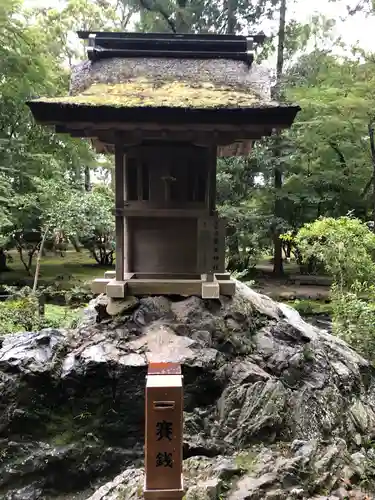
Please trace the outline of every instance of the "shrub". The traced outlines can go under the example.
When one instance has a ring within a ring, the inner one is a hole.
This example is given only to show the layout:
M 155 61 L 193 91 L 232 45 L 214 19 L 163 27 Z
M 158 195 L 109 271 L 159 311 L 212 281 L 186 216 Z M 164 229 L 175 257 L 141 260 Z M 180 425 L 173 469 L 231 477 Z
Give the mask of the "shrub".
M 375 351 L 375 287 L 368 282 L 375 278 L 375 265 L 373 259 L 375 247 L 375 234 L 371 232 L 366 224 L 355 218 L 348 216 L 336 219 L 330 218 L 322 218 L 301 228 L 296 237 L 296 241 L 304 259 L 315 257 L 324 264 L 325 269 L 333 277 L 333 284 L 331 289 L 333 332 L 345 340 L 355 349 L 366 357 L 373 358 Z
M 342 291 L 338 289 L 337 285 L 333 285 L 331 293 L 332 299 L 333 321 L 333 333 L 341 337 L 356 350 L 366 357 L 373 358 L 375 351 L 375 287 L 366 283 L 355 282 L 352 286 L 349 291 Z
M 44 328 L 52 327 L 53 328 L 72 328 L 76 326 L 79 316 L 79 312 L 68 307 L 48 305 L 45 308 L 43 297 L 39 294 L 32 293 L 30 287 L 24 287 L 23 289 L 15 291 L 13 288 L 7 287 L 7 291 L 10 292 L 10 298 L 4 302 L 0 302 L 0 335 L 25 331 L 38 331 Z
M 366 224 L 357 219 L 350 216 L 336 218 L 321 218 L 312 223 L 306 224 L 299 231 L 296 237 L 296 243 L 305 261 L 312 257 L 322 262 L 328 274 L 332 276 L 335 283 L 343 289 L 349 289 L 353 283 L 358 282 L 362 283 L 375 275 L 375 266 L 372 255 L 375 250 L 375 234 L 370 231 Z

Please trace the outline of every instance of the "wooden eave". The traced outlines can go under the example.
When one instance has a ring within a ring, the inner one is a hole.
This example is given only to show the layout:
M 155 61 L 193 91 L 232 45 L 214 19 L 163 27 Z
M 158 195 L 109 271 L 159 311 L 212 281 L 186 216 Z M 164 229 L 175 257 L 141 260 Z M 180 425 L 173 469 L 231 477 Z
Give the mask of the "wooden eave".
M 27 103 L 38 123 L 55 127 L 55 131 L 77 137 L 90 139 L 98 153 L 114 153 L 114 144 L 120 141 L 125 145 L 136 145 L 146 141 L 159 141 L 188 142 L 198 145 L 214 145 L 221 147 L 243 143 L 243 150 L 250 150 L 244 144 L 271 135 L 274 131 L 290 127 L 300 108 L 299 106 L 265 106 L 254 108 L 213 109 L 149 108 L 117 108 L 106 106 L 82 106 L 31 101 Z
M 111 128 L 122 129 L 123 125 L 130 123 L 144 124 L 149 123 L 155 123 L 162 127 L 169 125 L 182 125 L 203 124 L 212 127 L 219 125 L 244 126 L 254 124 L 268 128 L 287 128 L 291 126 L 300 108 L 299 106 L 275 105 L 267 106 L 266 104 L 252 107 L 226 107 L 209 109 L 205 108 L 161 107 L 127 107 L 78 105 L 58 102 L 46 102 L 38 100 L 27 102 L 37 122 L 48 125 L 60 125 L 78 123 L 85 123 L 87 128 L 98 128 L 99 124 L 111 124 Z

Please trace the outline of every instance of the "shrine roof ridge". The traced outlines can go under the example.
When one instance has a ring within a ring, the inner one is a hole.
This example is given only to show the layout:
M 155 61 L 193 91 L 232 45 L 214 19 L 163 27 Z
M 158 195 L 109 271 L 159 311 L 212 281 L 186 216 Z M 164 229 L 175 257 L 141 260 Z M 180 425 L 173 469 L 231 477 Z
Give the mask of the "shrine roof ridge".
M 167 33 L 144 33 L 79 31 L 78 36 L 89 41 L 87 52 L 88 60 L 95 61 L 116 57 L 133 58 L 145 57 L 150 58 L 207 59 L 232 59 L 242 61 L 251 66 L 254 58 L 253 49 L 264 42 L 266 36 L 262 33 L 248 36 L 239 35 L 193 34 Z

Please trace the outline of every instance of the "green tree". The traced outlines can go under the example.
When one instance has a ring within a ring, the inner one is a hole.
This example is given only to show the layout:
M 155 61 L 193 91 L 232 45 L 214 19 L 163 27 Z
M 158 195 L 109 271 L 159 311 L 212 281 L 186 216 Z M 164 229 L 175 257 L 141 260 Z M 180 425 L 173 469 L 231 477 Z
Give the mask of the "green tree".
M 72 210 L 80 213 L 76 220 L 80 222 L 76 229 L 78 237 L 85 248 L 87 249 L 98 264 L 107 266 L 113 264 L 115 247 L 115 222 L 112 212 L 114 205 L 114 197 L 113 192 L 108 186 L 102 185 L 96 185 L 92 191 L 83 197 L 76 193 L 71 200 Z
M 375 236 L 361 220 L 348 216 L 337 218 L 322 218 L 301 228 L 296 237 L 296 241 L 304 258 L 308 259 L 313 256 L 322 262 L 333 280 L 331 295 L 333 314 L 333 332 L 344 339 L 356 349 L 370 358 L 374 358 L 375 340 L 375 288 L 372 283 L 375 277 L 375 264 L 373 258 L 375 247 Z
M 141 31 L 167 32 L 218 33 L 234 33 L 243 29 L 247 30 L 250 25 L 252 32 L 257 31 L 262 19 L 272 18 L 275 6 L 279 0 L 258 0 L 254 1 L 246 0 L 226 0 L 222 2 L 208 2 L 204 0 L 123 0 L 126 5 L 131 5 L 137 7 L 141 17 L 137 27 Z
M 257 160 L 257 156 L 254 154 L 247 158 L 239 157 L 218 159 L 217 186 L 217 200 L 219 213 L 227 221 L 227 268 L 231 271 L 245 272 L 254 267 L 263 252 L 269 245 L 269 226 L 268 217 L 264 215 L 261 204 L 263 187 L 258 183 L 259 166 Z
M 31 252 L 31 258 L 40 242 L 35 242 L 34 237 L 40 233 L 40 211 L 38 203 L 34 203 L 40 179 L 63 179 L 68 183 L 83 185 L 81 175 L 77 175 L 80 165 L 92 162 L 94 157 L 89 144 L 83 141 L 55 135 L 51 130 L 35 124 L 25 103 L 29 99 L 38 95 L 55 95 L 67 90 L 68 75 L 45 44 L 38 25 L 28 23 L 21 2 L 14 0 L 7 0 L 0 5 L 0 192 L 0 210 L 2 214 L 0 222 L 0 235 L 18 235 L 18 243 L 25 244 L 27 253 Z M 0 263 L 5 269 L 4 245 L 0 252 Z M 27 242 L 24 237 L 27 233 L 32 236 L 32 242 Z M 1 244 L 9 243 L 9 239 L 2 237 Z
M 373 254 L 375 250 L 375 236 L 363 222 L 354 217 L 347 216 L 336 219 L 332 218 L 321 218 L 312 223 L 305 224 L 299 231 L 296 237 L 296 242 L 301 251 L 304 258 L 315 257 L 323 263 L 327 271 L 341 291 L 348 290 L 357 281 L 362 282 L 371 281 L 375 275 L 375 265 L 373 261 Z
M 45 44 L 50 52 L 60 64 L 68 64 L 70 68 L 79 60 L 84 58 L 84 43 L 76 40 L 76 31 L 123 31 L 127 29 L 132 16 L 137 11 L 131 2 L 112 2 L 108 0 L 67 0 L 62 8 L 51 8 L 37 7 L 27 11 L 28 22 L 41 28 Z
M 291 139 L 295 145 L 295 151 L 288 164 L 289 175 L 285 181 L 287 193 L 295 192 L 295 199 L 290 203 L 288 213 L 293 213 L 300 205 L 304 219 L 297 223 L 306 222 L 323 215 L 337 217 L 353 210 L 356 215 L 364 220 L 372 213 L 372 173 L 371 154 L 368 133 L 368 126 L 372 119 L 375 102 L 373 69 L 374 63 L 363 63 L 349 59 L 339 60 L 332 55 L 322 51 L 316 51 L 300 59 L 290 72 L 287 93 L 290 98 L 300 103 L 302 109 L 291 132 Z

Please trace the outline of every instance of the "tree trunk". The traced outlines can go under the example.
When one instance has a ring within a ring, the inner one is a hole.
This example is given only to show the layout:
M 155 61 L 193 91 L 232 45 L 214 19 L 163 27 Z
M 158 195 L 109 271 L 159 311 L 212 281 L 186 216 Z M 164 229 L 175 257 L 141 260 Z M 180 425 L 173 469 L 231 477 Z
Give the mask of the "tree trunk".
M 227 33 L 230 34 L 235 34 L 236 28 L 236 7 L 235 3 L 236 4 L 235 0 L 227 0 Z
M 282 250 L 282 241 L 280 238 L 280 231 L 276 224 L 274 231 L 274 260 L 273 273 L 278 276 L 284 275 L 283 259 Z M 275 196 L 276 196 L 274 209 L 275 213 L 275 218 L 278 218 L 282 216 L 282 211 L 280 205 L 280 201 L 278 196 L 282 188 L 282 173 L 280 168 L 275 167 L 274 172 L 274 180 Z M 277 157 L 281 154 L 280 147 L 280 138 L 276 136 L 275 141 L 276 141 L 275 156 Z
M 276 71 L 277 83 L 276 81 L 277 89 L 277 95 L 280 96 L 280 88 L 281 80 L 283 72 L 284 60 L 285 35 L 286 15 L 286 0 L 281 0 L 280 5 L 280 12 L 279 27 L 278 38 L 277 61 L 277 66 Z
M 187 20 L 187 1 L 185 0 L 177 0 L 176 17 L 176 31 L 179 33 L 187 33 L 190 31 L 190 27 Z
M 84 170 L 85 184 L 85 191 L 87 192 L 91 191 L 91 187 L 90 168 L 89 166 L 85 166 Z
M 36 292 L 38 283 L 40 268 L 42 255 L 44 246 L 49 228 L 47 227 L 45 230 L 40 246 L 37 257 L 36 267 L 35 271 L 33 287 L 32 292 L 34 295 Z
M 9 271 L 9 269 L 7 265 L 7 257 L 5 252 L 1 247 L 0 250 L 0 273 L 3 272 Z
M 73 236 L 73 237 L 70 238 L 70 241 L 76 252 L 79 253 L 81 252 L 81 249 L 78 238 Z
M 273 93 L 275 99 L 281 100 L 281 80 L 283 71 L 284 59 L 285 34 L 286 12 L 286 0 L 280 0 L 280 13 L 279 24 L 276 73 L 276 85 Z M 275 201 L 274 212 L 275 218 L 278 219 L 282 217 L 282 208 L 279 197 L 279 194 L 282 188 L 282 171 L 279 162 L 275 160 L 274 175 Z M 277 226 L 274 231 L 274 262 L 273 273 L 279 276 L 284 274 L 282 250 L 282 243 L 280 239 L 280 233 Z M 281 139 L 279 131 L 275 138 L 274 156 L 276 160 L 281 156 Z
M 19 254 L 20 259 L 23 265 L 29 276 L 32 276 L 31 268 L 25 260 L 24 257 L 22 247 L 18 246 L 20 247 L 17 247 L 17 250 Z
M 371 154 L 373 171 L 372 179 L 373 187 L 373 221 L 374 223 L 373 230 L 375 233 L 375 153 L 374 134 L 374 130 L 372 122 L 370 122 L 368 126 L 368 129 L 370 141 Z

